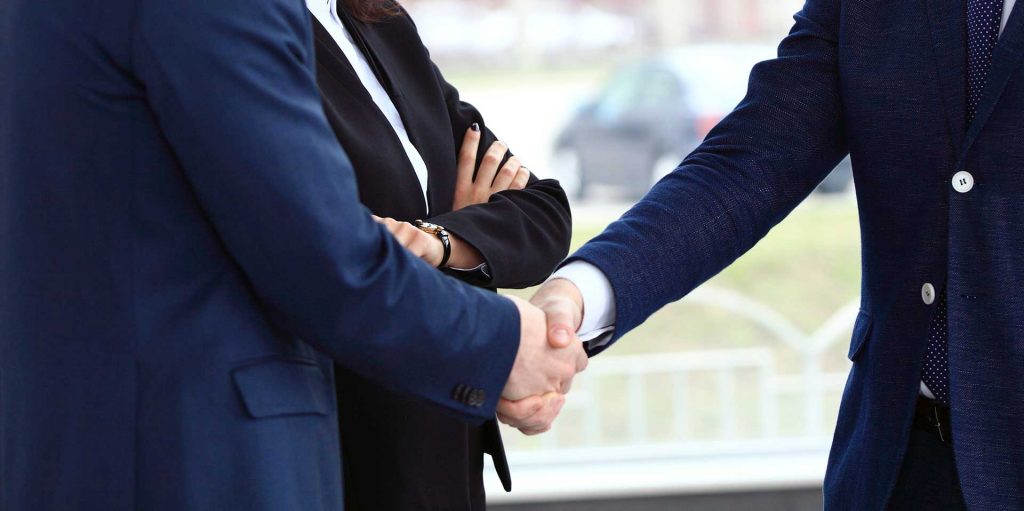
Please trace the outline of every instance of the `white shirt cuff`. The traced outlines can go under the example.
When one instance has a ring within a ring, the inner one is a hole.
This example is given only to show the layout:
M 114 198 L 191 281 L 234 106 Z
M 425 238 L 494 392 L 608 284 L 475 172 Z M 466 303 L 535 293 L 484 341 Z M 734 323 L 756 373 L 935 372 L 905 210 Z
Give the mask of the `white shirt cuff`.
M 602 271 L 592 264 L 582 261 L 574 261 L 556 271 L 548 280 L 561 278 L 571 281 L 579 290 L 583 299 L 583 318 L 577 333 L 583 341 L 592 341 L 600 339 L 597 344 L 603 344 L 611 339 L 611 335 L 606 335 L 613 331 L 616 316 L 614 294 L 611 283 Z M 595 347 L 592 342 L 591 347 Z

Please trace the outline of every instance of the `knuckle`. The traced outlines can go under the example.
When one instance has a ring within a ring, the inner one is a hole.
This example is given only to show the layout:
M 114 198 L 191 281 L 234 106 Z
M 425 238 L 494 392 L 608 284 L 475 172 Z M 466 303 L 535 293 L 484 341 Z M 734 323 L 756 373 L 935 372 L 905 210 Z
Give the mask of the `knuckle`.
M 570 382 L 576 374 L 576 368 L 575 364 L 566 364 L 563 368 L 562 379 L 566 382 Z
M 524 421 L 523 424 L 525 428 L 532 430 L 536 430 L 540 429 L 544 427 L 545 420 L 541 419 L 536 419 L 529 421 Z

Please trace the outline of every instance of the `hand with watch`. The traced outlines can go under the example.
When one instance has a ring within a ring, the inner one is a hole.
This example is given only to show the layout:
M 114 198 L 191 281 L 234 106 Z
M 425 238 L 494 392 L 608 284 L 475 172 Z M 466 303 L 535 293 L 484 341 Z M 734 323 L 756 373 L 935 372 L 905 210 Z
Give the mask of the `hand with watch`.
M 419 220 L 412 223 L 374 216 L 374 220 L 384 225 L 400 244 L 427 263 L 439 268 L 470 269 L 477 267 L 484 262 L 482 255 L 471 245 L 465 242 L 441 226 Z
M 494 142 L 485 152 L 479 167 L 475 169 L 478 150 L 481 137 L 480 127 L 475 123 L 466 131 L 458 158 L 456 187 L 452 210 L 456 211 L 471 206 L 487 203 L 492 195 L 508 190 L 522 190 L 528 183 L 532 173 L 514 156 L 505 159 L 509 147 L 501 141 Z M 466 270 L 478 268 L 485 260 L 477 249 L 441 226 L 420 220 L 410 223 L 374 216 L 375 220 L 384 225 L 399 242 L 419 258 L 436 267 Z
M 449 233 L 444 227 L 417 219 L 413 223 L 414 226 L 425 233 L 436 237 L 441 242 L 443 249 L 441 261 L 436 266 L 439 268 L 445 268 L 450 259 L 452 251 L 451 242 L 451 237 Z

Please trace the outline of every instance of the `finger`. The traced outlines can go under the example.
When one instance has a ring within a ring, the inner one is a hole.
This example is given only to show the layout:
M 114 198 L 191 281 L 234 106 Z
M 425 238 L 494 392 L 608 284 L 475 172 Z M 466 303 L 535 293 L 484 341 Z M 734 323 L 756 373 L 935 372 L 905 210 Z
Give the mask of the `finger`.
M 428 251 L 428 247 L 423 237 L 415 234 L 405 246 L 414 255 L 419 258 L 424 259 Z
M 377 222 L 379 223 L 383 223 L 385 219 L 376 215 L 371 215 L 372 219 Z
M 498 418 L 502 422 L 513 427 L 537 413 L 542 409 L 545 404 L 545 399 L 541 396 L 532 396 L 521 400 L 515 401 L 511 401 L 504 399 L 500 399 L 497 409 Z
M 552 392 L 541 396 L 533 396 L 517 402 L 505 402 L 499 406 L 498 418 L 502 422 L 512 427 L 531 430 L 539 429 L 551 423 L 557 413 L 551 413 L 560 408 L 559 401 L 564 401 L 564 396 L 556 392 Z
M 404 247 L 410 247 L 422 231 L 410 224 L 402 222 L 403 223 L 397 223 L 396 228 L 395 236 L 401 243 Z
M 500 141 L 496 141 L 490 147 L 485 154 L 474 181 L 474 188 L 479 192 L 488 193 L 494 180 L 503 159 L 508 150 L 507 145 Z
M 565 396 L 558 393 L 550 393 L 543 396 L 543 404 L 538 411 L 525 418 L 514 420 L 515 424 L 510 424 L 526 434 L 531 435 L 539 434 L 550 430 L 555 420 L 559 414 L 565 402 Z
M 566 370 L 559 384 L 559 392 L 566 395 L 570 392 L 574 378 L 578 374 L 585 371 L 589 364 L 589 358 L 581 340 L 574 335 L 570 346 L 566 348 L 568 357 L 564 359 L 566 364 Z
M 564 396 L 560 400 L 553 403 L 550 408 L 543 410 L 538 416 L 537 421 L 539 424 L 533 427 L 528 427 L 520 428 L 521 433 L 528 436 L 533 436 L 545 433 L 551 430 L 555 420 L 560 413 L 564 405 L 565 401 Z
M 410 243 L 410 249 L 415 255 L 428 263 L 432 266 L 436 266 L 440 265 L 443 254 L 443 244 L 438 238 L 434 236 L 417 229 L 416 238 Z
M 479 143 L 481 138 L 479 124 L 475 123 L 466 131 L 460 150 L 457 167 L 456 189 L 467 189 L 473 184 L 473 174 L 479 149 Z
M 378 222 L 381 224 L 393 235 L 397 236 L 397 234 L 401 227 L 401 223 L 394 220 L 390 218 L 383 218 Z
M 491 194 L 507 190 L 516 176 L 521 167 L 521 163 L 517 157 L 511 157 L 502 168 L 495 178 L 490 190 Z
M 589 357 L 586 351 L 583 347 L 582 341 L 577 338 L 577 342 L 579 342 L 579 350 L 576 357 L 576 370 L 577 374 L 586 370 L 589 364 Z
M 512 182 L 509 186 L 509 189 L 514 190 L 521 190 L 525 188 L 528 184 L 531 176 L 531 174 L 528 168 L 524 166 L 521 166 L 515 177 Z

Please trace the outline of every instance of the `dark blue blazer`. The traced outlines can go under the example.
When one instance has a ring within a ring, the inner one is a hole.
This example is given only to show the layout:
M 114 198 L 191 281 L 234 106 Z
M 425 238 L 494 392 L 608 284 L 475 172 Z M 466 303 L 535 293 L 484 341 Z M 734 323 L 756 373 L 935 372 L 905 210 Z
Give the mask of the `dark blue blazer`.
M 619 337 L 664 305 L 682 297 L 747 251 L 806 197 L 848 151 L 852 157 L 860 213 L 863 254 L 862 305 L 848 355 L 853 363 L 840 412 L 825 483 L 825 505 L 831 510 L 883 510 L 893 488 L 908 441 L 929 322 L 937 306 L 924 304 L 921 295 L 924 283 L 948 284 L 952 405 L 955 452 L 967 505 L 972 509 L 1024 509 L 1024 183 L 1024 14 L 1019 4 L 1002 36 L 976 119 L 966 126 L 966 29 L 964 0 L 807 0 L 776 58 L 753 68 L 746 98 L 683 163 L 625 216 L 574 256 L 595 264 L 610 277 L 615 293 Z M 978 184 L 966 195 L 953 190 L 951 178 L 959 170 L 971 171 Z
M 374 382 L 440 406 L 471 422 L 491 418 L 519 343 L 518 314 L 508 300 L 458 283 L 409 255 L 360 206 L 351 166 L 325 119 L 315 83 L 311 22 L 302 0 L 81 0 L 56 3 L 30 0 L 2 0 L 0 12 L 0 510 L 338 510 L 342 505 L 339 441 L 331 359 Z

